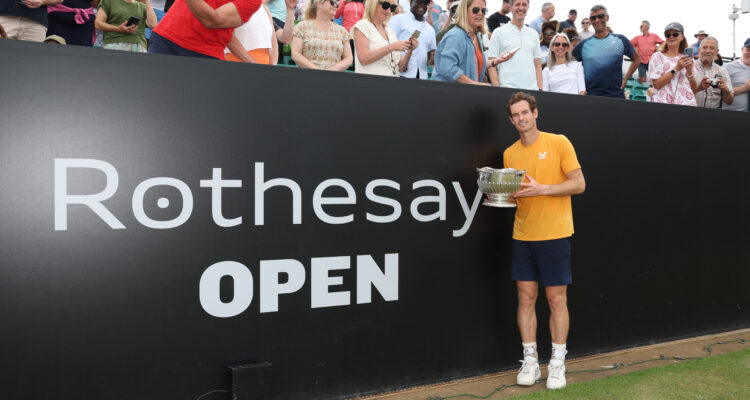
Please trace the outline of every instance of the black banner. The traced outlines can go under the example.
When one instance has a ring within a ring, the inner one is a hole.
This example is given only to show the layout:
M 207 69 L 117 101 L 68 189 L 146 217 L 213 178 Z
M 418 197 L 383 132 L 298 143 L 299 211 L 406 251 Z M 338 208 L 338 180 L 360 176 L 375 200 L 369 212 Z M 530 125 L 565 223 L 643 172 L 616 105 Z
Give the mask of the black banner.
M 504 109 L 510 90 L 71 47 L 1 40 L 3 71 L 0 84 L 0 338 L 3 347 L 1 383 L 6 398 L 198 399 L 229 398 L 230 366 L 263 363 L 263 398 L 332 398 L 377 392 L 514 368 L 521 352 L 515 317 L 516 293 L 509 269 L 513 211 L 479 206 L 475 167 L 500 166 L 502 150 L 519 138 Z M 587 192 L 574 198 L 573 283 L 568 294 L 571 317 L 570 356 L 574 357 L 654 342 L 750 326 L 749 218 L 743 149 L 750 145 L 748 114 L 538 92 L 540 129 L 568 136 L 575 147 L 587 181 Z M 538 309 L 542 360 L 548 357 L 547 307 L 542 296 Z

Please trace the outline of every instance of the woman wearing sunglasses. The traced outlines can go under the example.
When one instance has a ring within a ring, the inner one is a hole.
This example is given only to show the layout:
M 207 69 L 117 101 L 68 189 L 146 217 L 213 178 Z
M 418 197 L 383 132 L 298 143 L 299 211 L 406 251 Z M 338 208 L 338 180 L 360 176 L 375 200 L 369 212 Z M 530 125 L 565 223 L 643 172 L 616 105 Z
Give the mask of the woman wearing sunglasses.
M 396 33 L 385 25 L 398 7 L 397 0 L 388 1 L 380 0 L 366 0 L 364 17 L 352 27 L 351 33 L 354 39 L 355 49 L 355 73 L 361 73 L 396 77 L 400 76 L 399 71 L 406 65 L 407 59 L 401 60 L 401 52 L 416 48 L 419 43 L 413 37 L 408 40 L 398 41 Z
M 488 65 L 482 41 L 479 34 L 486 34 L 487 30 L 485 22 L 485 16 L 487 12 L 485 0 L 462 0 L 456 13 L 455 27 L 446 33 L 438 45 L 435 57 L 435 71 L 432 76 L 432 80 L 484 85 L 489 85 L 484 82 L 487 68 L 496 66 L 500 59 L 491 60 Z
M 551 92 L 586 95 L 584 72 L 582 64 L 574 59 L 571 54 L 571 45 L 569 39 L 566 34 L 561 33 L 554 36 L 550 44 L 551 48 L 547 65 L 543 71 L 543 90 Z
M 342 26 L 335 24 L 332 20 L 337 8 L 336 0 L 309 0 L 305 9 L 304 20 L 295 26 L 291 49 L 291 57 L 299 67 L 304 68 L 344 71 L 351 65 L 352 57 L 349 34 Z
M 684 30 L 681 24 L 674 22 L 665 27 L 665 41 L 660 52 L 654 53 L 650 60 L 648 74 L 648 82 L 653 85 L 655 91 L 652 102 L 695 106 L 697 105 L 694 94 L 697 84 L 693 76 L 694 70 L 693 57 L 683 54 L 684 50 L 689 46 L 684 34 Z

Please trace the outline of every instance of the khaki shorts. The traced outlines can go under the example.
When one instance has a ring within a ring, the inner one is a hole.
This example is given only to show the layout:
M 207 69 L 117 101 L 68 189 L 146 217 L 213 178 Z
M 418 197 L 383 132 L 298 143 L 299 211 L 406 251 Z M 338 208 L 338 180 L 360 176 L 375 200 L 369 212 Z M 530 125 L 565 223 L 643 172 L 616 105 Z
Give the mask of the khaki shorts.
M 8 15 L 0 15 L 0 25 L 2 25 L 7 34 L 9 39 L 25 40 L 28 41 L 43 42 L 46 36 L 47 27 L 35 21 L 24 17 Z

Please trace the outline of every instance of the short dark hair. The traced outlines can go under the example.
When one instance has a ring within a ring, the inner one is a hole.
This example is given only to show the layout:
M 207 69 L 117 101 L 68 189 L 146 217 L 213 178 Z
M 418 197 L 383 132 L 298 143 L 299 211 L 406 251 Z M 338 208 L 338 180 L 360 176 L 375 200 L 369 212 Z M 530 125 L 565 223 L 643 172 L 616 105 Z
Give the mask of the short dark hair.
M 522 101 L 526 101 L 529 105 L 530 109 L 533 113 L 537 108 L 536 98 L 528 93 L 522 92 L 515 92 L 511 97 L 507 104 L 507 110 L 510 117 L 511 115 L 511 106 Z

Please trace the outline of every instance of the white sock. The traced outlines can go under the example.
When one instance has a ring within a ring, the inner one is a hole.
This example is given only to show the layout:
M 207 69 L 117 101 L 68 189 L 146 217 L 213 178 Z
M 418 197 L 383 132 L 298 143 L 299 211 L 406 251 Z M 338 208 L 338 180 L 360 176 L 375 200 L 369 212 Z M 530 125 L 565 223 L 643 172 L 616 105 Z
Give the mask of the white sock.
M 537 346 L 536 342 L 531 342 L 529 343 L 522 343 L 523 348 L 524 360 L 528 358 L 533 358 L 534 360 L 538 360 L 537 347 Z
M 562 344 L 552 343 L 552 356 L 550 361 L 550 365 L 563 365 L 564 363 L 567 352 L 566 348 L 566 344 Z

